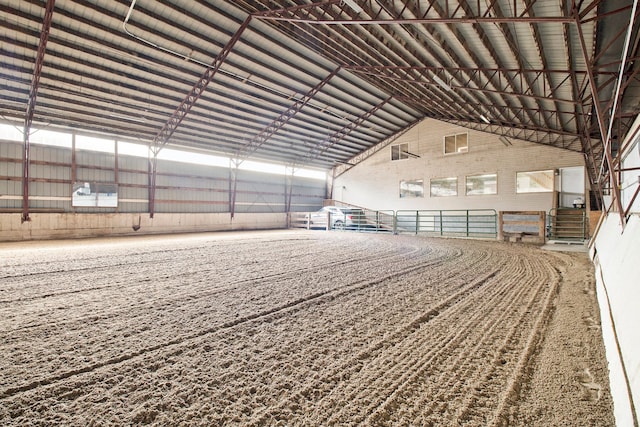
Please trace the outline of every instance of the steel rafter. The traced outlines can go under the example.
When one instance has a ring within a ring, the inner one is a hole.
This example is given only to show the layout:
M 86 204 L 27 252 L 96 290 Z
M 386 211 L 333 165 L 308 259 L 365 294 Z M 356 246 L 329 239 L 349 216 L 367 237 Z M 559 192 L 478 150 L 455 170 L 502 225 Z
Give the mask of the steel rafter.
M 395 98 L 404 102 L 416 105 L 432 111 L 436 114 L 442 113 L 443 118 L 453 118 L 457 115 L 470 121 L 479 122 L 480 111 L 491 113 L 492 117 L 502 116 L 506 119 L 491 119 L 489 124 L 496 124 L 509 127 L 525 127 L 530 128 L 534 126 L 539 129 L 545 129 L 553 133 L 577 136 L 580 132 L 568 131 L 562 128 L 561 117 L 563 112 L 552 109 L 538 108 L 533 109 L 526 107 L 514 107 L 502 105 L 480 104 L 470 103 L 466 106 L 476 113 L 466 116 L 462 115 L 458 109 L 454 107 L 444 107 L 430 100 L 421 98 L 413 97 L 399 96 Z M 540 122 L 543 117 L 549 120 L 555 120 L 555 126 L 536 126 L 535 124 Z M 532 122 L 527 120 L 524 114 L 538 119 Z M 570 121 L 577 121 L 576 117 L 572 115 Z
M 339 164 L 333 168 L 332 176 L 334 181 L 338 177 L 346 172 L 353 167 L 374 155 L 392 143 L 412 129 L 422 120 L 420 118 L 393 135 L 380 142 L 374 146 L 360 153 L 353 157 L 347 162 Z
M 475 113 L 468 108 L 468 103 L 481 103 L 488 100 L 493 104 L 509 104 L 509 99 L 494 92 L 476 93 L 469 91 L 453 91 L 450 85 L 453 83 L 453 79 L 443 73 L 440 77 L 434 72 L 433 80 L 437 82 L 444 90 L 440 90 L 446 98 L 451 96 L 451 101 L 445 100 L 447 104 L 452 101 L 470 114 Z M 439 66 L 447 67 L 449 59 L 458 64 L 465 63 L 456 50 L 444 43 L 440 47 L 449 58 L 442 58 L 431 46 L 430 40 L 434 37 L 439 40 L 443 39 L 442 35 L 435 31 L 439 28 L 435 27 L 429 32 L 424 25 L 403 25 L 402 27 L 407 34 L 419 41 L 425 46 L 429 46 L 428 50 L 431 55 L 438 58 Z M 383 9 L 393 18 L 400 18 L 406 13 L 410 13 L 414 17 L 426 16 L 426 12 L 420 10 L 420 4 L 412 4 L 413 8 L 404 4 L 400 10 L 394 2 L 389 5 L 385 5 Z M 451 13 L 449 6 L 453 7 L 453 3 L 447 3 L 443 5 L 433 2 L 428 13 L 436 14 L 440 18 L 447 16 Z M 469 84 L 476 87 L 482 87 L 482 81 L 490 81 L 487 75 L 481 80 L 479 76 L 467 72 L 467 76 L 460 76 L 462 84 Z M 450 34 L 457 38 L 459 42 L 464 45 L 464 35 L 451 23 L 447 23 L 446 27 Z M 466 53 L 476 68 L 481 68 L 482 60 L 478 55 L 467 49 Z M 497 88 L 492 84 L 484 86 L 485 89 L 503 89 L 504 87 Z M 495 59 L 495 54 L 489 45 L 488 50 Z M 396 33 L 392 28 L 388 28 L 389 33 Z M 468 12 L 462 11 L 463 15 L 467 16 Z M 507 85 L 512 86 L 507 77 Z M 457 4 L 456 9 L 461 8 Z M 483 112 L 474 112 L 480 114 Z
M 534 5 L 544 0 L 533 0 L 525 1 L 521 4 L 515 1 L 510 4 L 512 10 L 510 15 L 501 14 L 497 16 L 493 13 L 493 8 L 497 6 L 496 1 L 477 2 L 472 5 L 476 8 L 469 14 L 470 6 L 457 0 L 417 2 L 415 6 L 417 13 L 416 18 L 380 18 L 381 12 L 386 6 L 404 11 L 408 8 L 406 0 L 387 0 L 380 2 L 373 0 L 358 1 L 358 6 L 367 12 L 371 18 L 364 18 L 358 19 L 350 16 L 355 10 L 349 11 L 348 3 L 341 0 L 322 1 L 315 4 L 281 9 L 263 13 L 255 14 L 255 18 L 276 21 L 284 21 L 307 24 L 322 25 L 392 25 L 396 24 L 405 25 L 454 24 L 462 23 L 475 24 L 494 23 L 492 24 L 521 23 L 533 24 L 542 23 L 551 23 L 572 24 L 577 21 L 571 12 L 559 16 L 537 17 L 532 14 Z M 349 13 L 338 19 L 334 17 L 328 18 L 311 17 L 313 10 L 310 6 L 320 8 L 336 4 L 341 4 L 341 10 Z M 580 23 L 605 18 L 599 15 L 594 18 L 584 19 L 602 0 L 596 0 L 581 9 L 578 22 Z M 608 14 L 622 13 L 630 9 L 630 7 L 624 7 Z M 444 11 L 440 16 L 433 16 L 436 9 Z M 296 12 L 307 12 L 305 17 L 297 16 Z
M 498 23 L 501 31 L 507 41 L 512 54 L 518 62 L 520 69 L 525 68 L 525 61 L 516 47 L 517 41 L 510 26 L 506 23 Z M 548 97 L 555 102 L 557 107 L 558 98 L 555 94 L 558 88 L 552 84 L 549 74 L 546 73 L 533 79 L 527 73 L 524 76 L 528 89 L 524 92 L 534 93 L 534 84 L 541 78 L 544 91 L 547 87 L 552 88 L 551 92 L 552 96 Z M 542 48 L 542 41 L 538 25 L 529 25 L 530 30 L 536 46 L 538 57 L 542 64 L 543 69 L 549 68 L 548 63 Z M 531 18 L 535 18 L 532 7 L 535 1 L 525 0 L 526 9 L 523 13 Z M 491 6 L 497 14 L 503 15 L 503 11 L 495 1 Z M 541 106 L 540 97 L 536 98 L 532 98 L 538 106 Z M 473 27 L 483 31 L 483 27 L 477 24 Z M 542 118 L 549 127 L 550 125 L 546 116 Z M 496 59 L 500 57 L 496 54 Z M 561 124 L 560 128 L 565 128 Z
M 605 146 L 604 155 L 609 167 L 609 176 L 613 190 L 613 200 L 621 218 L 622 224 L 626 224 L 626 220 L 622 206 L 620 189 L 618 184 L 618 180 L 613 170 L 613 161 L 610 150 L 607 149 L 608 144 L 604 113 L 599 98 L 597 83 L 594 74 L 588 66 L 588 79 L 592 98 L 598 124 L 598 128 L 602 142 Z M 577 28 L 581 51 L 585 63 L 590 65 L 594 62 L 591 58 L 587 50 L 583 31 L 580 22 L 580 17 L 578 7 L 574 0 L 572 0 L 572 10 Z
M 241 164 L 245 160 L 261 147 L 267 141 L 276 133 L 286 125 L 302 108 L 309 103 L 318 92 L 340 71 L 340 67 L 335 69 L 284 112 L 282 113 L 258 134 L 236 152 L 235 159 L 235 167 L 236 171 L 233 175 L 233 186 L 230 205 L 231 217 L 234 218 L 237 187 L 237 169 Z
M 314 87 L 310 90 L 301 98 L 275 119 L 258 134 L 254 136 L 251 140 L 238 150 L 235 157 L 240 163 L 250 156 L 264 144 L 269 139 L 277 132 L 285 126 L 302 108 L 309 103 L 318 92 L 340 71 L 340 67 L 337 67 Z
M 332 147 L 340 142 L 354 130 L 367 120 L 394 97 L 388 97 L 368 111 L 357 118 L 344 127 L 316 145 L 309 152 L 298 164 L 303 164 L 319 157 L 320 156 Z
M 468 73 L 466 77 L 461 76 L 460 84 L 486 89 L 483 94 L 477 94 L 470 90 L 458 91 L 451 91 L 451 85 L 454 79 L 448 79 L 446 74 L 442 76 L 448 81 L 446 92 L 461 93 L 473 99 L 472 103 L 481 104 L 490 100 L 489 104 L 512 105 L 512 98 L 506 94 L 517 93 L 516 81 L 508 74 L 504 74 L 504 84 L 496 86 L 488 73 L 482 71 L 478 74 Z M 487 42 L 483 28 L 477 23 L 472 26 L 495 63 L 500 64 L 500 59 L 493 47 Z M 419 39 L 424 39 L 425 44 L 428 43 L 428 37 L 438 37 L 438 33 L 431 33 L 427 38 L 422 34 L 427 30 L 422 26 L 406 26 L 405 30 Z M 448 2 L 444 5 L 433 3 L 431 7 L 433 13 L 440 17 L 448 16 L 450 12 L 447 8 L 453 4 Z M 461 45 L 465 44 L 464 36 L 451 22 L 445 26 Z M 443 45 L 442 49 L 458 64 L 466 62 L 450 47 Z M 466 50 L 468 57 L 475 64 L 475 68 L 480 68 L 483 61 L 475 51 Z M 457 3 L 456 8 L 460 10 L 463 16 L 473 16 L 474 11 Z M 456 103 L 468 110 L 469 99 Z M 415 5 L 411 12 L 415 16 L 419 16 L 419 5 Z M 434 74 L 434 80 L 440 84 L 444 80 Z M 483 115 L 488 113 L 482 111 L 474 111 L 475 115 Z M 405 9 L 399 13 L 394 9 L 394 16 L 401 16 Z M 503 120 L 508 121 L 508 117 L 504 116 Z M 483 85 L 483 81 L 492 83 Z
M 385 27 L 385 31 L 367 32 L 357 31 L 351 28 L 343 30 L 349 33 L 350 37 L 345 37 L 345 35 L 339 32 L 335 34 L 338 38 L 344 40 L 345 44 L 352 44 L 353 48 L 350 55 L 342 60 L 342 65 L 353 63 L 354 58 L 359 58 L 359 52 L 375 49 L 372 52 L 384 51 L 390 54 L 395 51 L 390 47 L 393 43 L 399 49 L 409 49 L 393 27 Z M 472 100 L 478 103 L 478 98 L 466 92 L 456 93 L 437 88 L 427 95 L 431 98 L 438 98 L 444 103 L 457 103 L 464 109 L 464 104 Z M 348 10 L 344 13 L 328 8 L 324 10 L 310 9 L 304 11 L 315 20 L 322 20 L 325 16 L 335 20 L 353 19 L 353 11 Z M 364 2 L 363 9 L 374 21 L 384 15 L 386 20 L 392 19 L 397 20 L 401 13 L 387 12 L 383 7 L 378 7 L 373 10 L 372 2 Z M 326 43 L 326 39 L 337 39 L 331 34 L 315 34 L 312 30 L 311 34 L 321 43 L 325 44 L 329 50 L 334 50 L 336 55 L 343 56 L 343 52 Z M 391 92 L 397 90 L 408 95 L 415 92 L 415 88 L 395 85 L 395 88 L 391 88 Z M 416 30 L 417 26 L 407 26 L 401 29 L 415 37 L 421 37 L 420 33 Z M 410 52 L 414 59 L 397 58 L 398 60 L 416 62 L 425 60 L 416 52 Z M 432 49 L 429 43 L 421 43 L 421 47 L 437 58 L 439 54 Z M 451 57 L 456 57 L 456 52 L 444 45 L 441 48 Z M 297 25 L 294 14 L 282 14 L 286 17 L 285 21 L 290 18 L 294 18 L 292 22 Z M 385 84 L 372 83 L 389 93 L 389 88 L 385 89 Z M 380 56 L 379 63 L 388 63 L 388 57 Z M 446 67 L 446 61 L 440 57 L 438 65 Z M 395 2 L 387 2 L 384 7 L 393 7 Z M 359 38 L 365 35 L 364 42 Z M 297 26 L 304 31 L 304 26 Z M 476 60 L 476 65 L 482 63 Z M 460 58 L 455 59 L 460 63 Z M 365 61 L 364 56 L 360 60 Z M 492 101 L 497 102 L 497 98 Z
M 152 149 L 155 155 L 167 143 L 171 136 L 204 92 L 209 84 L 225 61 L 235 45 L 240 39 L 245 30 L 249 27 L 253 15 L 249 15 L 240 26 L 232 37 L 218 54 L 210 66 L 206 68 L 200 79 L 195 84 L 180 104 L 155 137 L 152 143 Z
M 446 122 L 458 125 L 480 131 L 536 143 L 558 147 L 573 151 L 580 151 L 581 137 L 582 136 L 568 133 L 558 133 L 545 128 L 510 127 L 498 124 L 486 124 L 469 121 L 448 119 L 438 119 Z
M 22 185 L 23 196 L 22 201 L 22 222 L 30 221 L 29 210 L 29 192 L 30 188 L 29 183 L 30 176 L 29 172 L 30 166 L 30 133 L 36 106 L 37 97 L 44 59 L 52 21 L 55 4 L 55 0 L 47 0 L 38 47 L 32 79 L 29 92 L 25 117 L 23 136 L 23 162 Z
M 432 86 L 442 86 L 438 82 L 428 76 L 427 71 L 439 76 L 449 74 L 452 80 L 446 84 L 453 89 L 491 93 L 513 96 L 521 98 L 552 100 L 561 103 L 576 104 L 580 101 L 559 98 L 554 95 L 558 88 L 568 80 L 572 78 L 572 72 L 565 70 L 543 70 L 499 68 L 466 68 L 451 67 L 383 66 L 359 66 L 354 65 L 342 67 L 350 71 L 375 76 L 380 78 L 416 84 Z M 530 91 L 526 93 L 516 93 L 494 89 L 487 89 L 491 84 L 495 87 L 502 87 L 506 84 L 504 74 L 508 74 L 522 83 L 528 74 L 534 82 L 549 73 L 560 74 L 563 78 L 561 83 L 555 86 L 545 85 L 542 94 L 535 94 Z M 488 76 L 487 81 L 480 87 L 474 87 L 466 85 L 456 85 L 452 81 L 464 81 L 471 76 L 479 81 L 484 76 Z M 410 70 L 419 73 L 417 77 L 410 74 Z M 398 76 L 397 71 L 401 71 L 403 75 Z M 586 72 L 583 72 L 584 77 L 586 80 Z M 420 80 L 421 77 L 430 80 Z
M 244 31 L 249 27 L 252 17 L 250 14 L 216 57 L 210 66 L 206 68 L 200 79 L 197 81 L 178 107 L 167 121 L 151 143 L 150 148 L 151 153 L 150 160 L 149 210 L 150 217 L 153 218 L 155 211 L 155 198 L 157 167 L 157 156 L 159 152 L 168 142 L 171 136 L 204 92 L 206 88 L 225 61 L 235 45 L 240 39 Z

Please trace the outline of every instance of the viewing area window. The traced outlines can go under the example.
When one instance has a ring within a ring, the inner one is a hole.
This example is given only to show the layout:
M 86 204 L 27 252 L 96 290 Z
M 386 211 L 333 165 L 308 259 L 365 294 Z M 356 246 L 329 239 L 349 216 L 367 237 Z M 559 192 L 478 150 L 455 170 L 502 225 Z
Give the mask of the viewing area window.
M 457 177 L 451 177 L 445 178 L 431 179 L 430 184 L 430 193 L 431 197 L 436 197 L 457 196 L 457 188 L 458 182 Z
M 555 175 L 553 170 L 545 170 L 543 171 L 517 172 L 516 177 L 516 193 L 522 193 L 552 192 L 554 188 Z
M 402 180 L 404 181 L 400 181 L 400 198 L 411 198 L 424 197 L 424 185 L 423 180 L 410 180 L 406 181 Z
M 497 194 L 497 174 L 482 174 L 484 175 L 466 176 L 466 195 L 493 195 Z

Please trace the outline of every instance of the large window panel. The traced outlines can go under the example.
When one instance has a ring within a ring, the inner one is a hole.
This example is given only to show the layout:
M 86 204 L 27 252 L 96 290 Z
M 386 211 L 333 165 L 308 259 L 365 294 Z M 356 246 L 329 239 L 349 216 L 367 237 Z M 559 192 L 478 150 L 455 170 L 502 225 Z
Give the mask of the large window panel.
M 466 178 L 466 195 L 493 195 L 497 194 L 497 174 L 493 173 L 494 174 L 487 174 L 468 176 Z
M 431 197 L 438 197 L 457 196 L 457 190 L 458 182 L 457 177 L 450 177 L 448 178 L 443 178 L 431 179 L 430 184 L 430 193 Z
M 554 188 L 555 174 L 553 170 L 546 170 L 542 171 L 517 172 L 516 177 L 516 193 L 529 193 L 548 192 L 552 192 Z
M 413 198 L 424 197 L 424 184 L 423 180 L 404 180 L 400 182 L 400 198 Z

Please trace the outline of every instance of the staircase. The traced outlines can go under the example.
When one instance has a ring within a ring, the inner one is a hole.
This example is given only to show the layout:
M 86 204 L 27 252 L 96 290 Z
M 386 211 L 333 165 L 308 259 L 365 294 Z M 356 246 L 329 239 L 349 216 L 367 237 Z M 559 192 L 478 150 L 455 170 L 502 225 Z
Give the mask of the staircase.
M 549 214 L 549 239 L 554 240 L 560 240 L 583 241 L 587 238 L 587 225 L 585 208 L 559 208 L 557 209 L 552 209 Z

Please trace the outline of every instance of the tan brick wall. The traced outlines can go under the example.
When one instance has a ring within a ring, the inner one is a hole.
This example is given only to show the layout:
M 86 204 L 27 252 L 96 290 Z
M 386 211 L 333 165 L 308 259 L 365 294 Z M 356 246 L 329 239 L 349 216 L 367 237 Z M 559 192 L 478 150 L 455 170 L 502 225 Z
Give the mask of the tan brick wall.
M 552 208 L 553 193 L 538 193 L 516 194 L 516 172 L 543 170 L 574 166 L 584 166 L 582 154 L 548 146 L 509 138 L 513 145 L 505 146 L 496 135 L 480 132 L 438 121 L 427 119 L 392 144 L 409 143 L 409 152 L 421 157 L 391 161 L 391 145 L 385 148 L 339 177 L 334 184 L 333 199 L 377 210 L 420 209 L 485 209 L 508 210 L 548 210 Z M 498 173 L 498 195 L 465 196 L 465 176 L 484 173 Z M 458 197 L 429 197 L 429 181 L 433 178 L 458 177 Z M 468 132 L 468 153 L 444 155 L 444 135 Z M 425 196 L 421 198 L 399 198 L 399 181 L 424 179 Z

